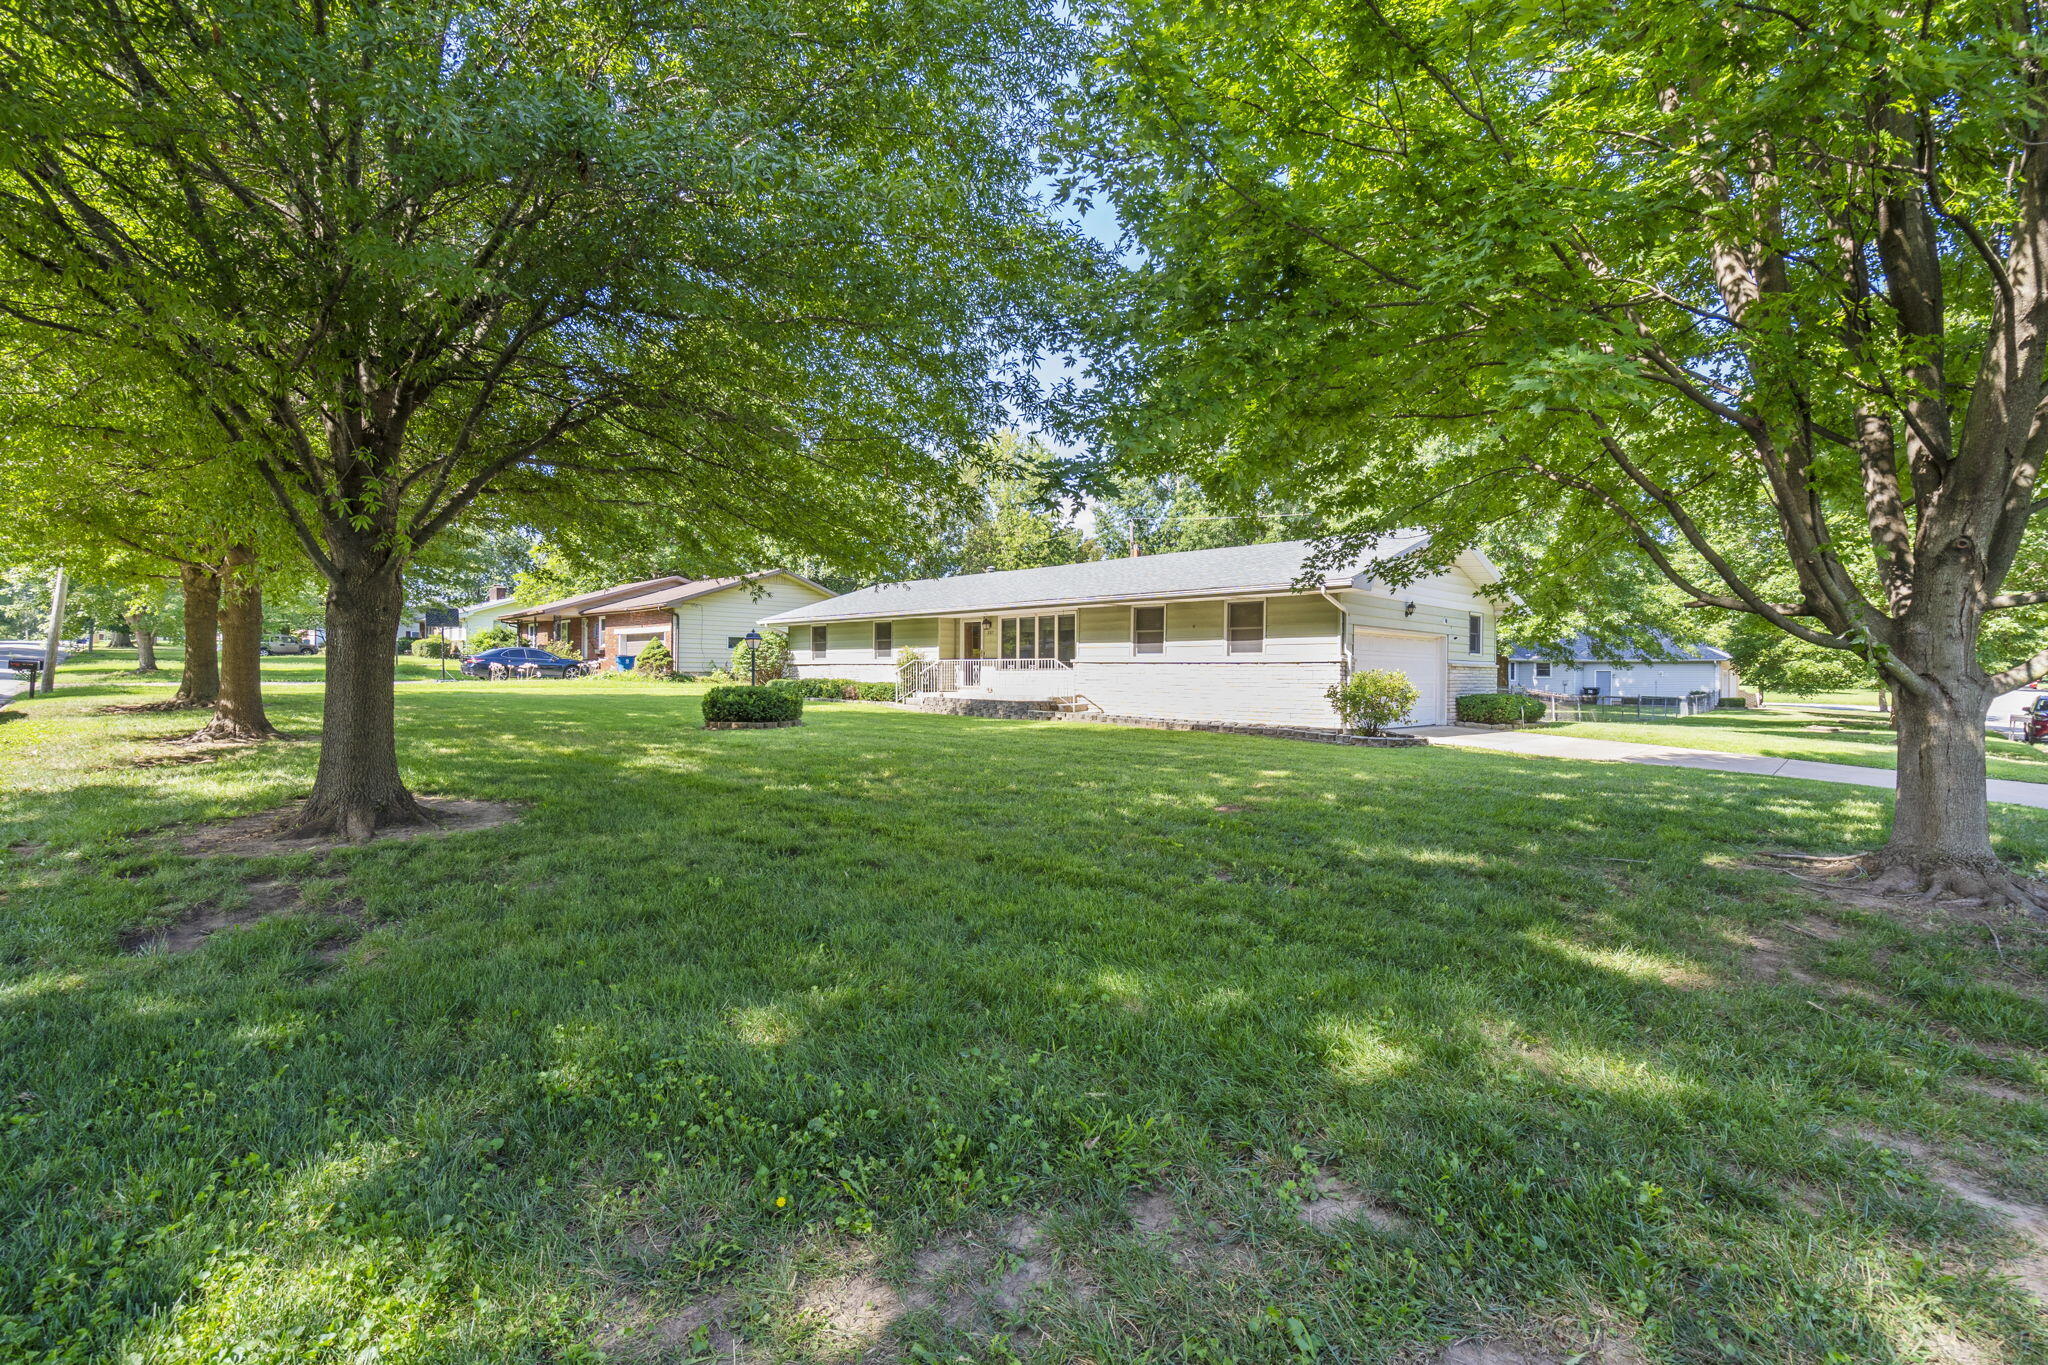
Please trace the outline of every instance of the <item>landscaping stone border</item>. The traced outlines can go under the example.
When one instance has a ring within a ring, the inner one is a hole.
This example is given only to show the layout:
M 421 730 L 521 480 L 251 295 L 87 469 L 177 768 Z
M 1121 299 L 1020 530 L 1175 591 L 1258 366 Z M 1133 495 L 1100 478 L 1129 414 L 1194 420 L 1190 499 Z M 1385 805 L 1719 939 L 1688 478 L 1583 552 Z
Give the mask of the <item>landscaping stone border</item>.
M 778 722 L 704 722 L 704 728 L 711 730 L 730 730 L 788 728 L 800 726 L 804 723 L 800 720 Z
M 903 707 L 925 713 L 1022 720 L 1049 720 L 1111 724 L 1137 728 L 1246 735 L 1342 745 L 1391 748 L 1427 747 L 1429 740 L 1415 735 L 1363 736 L 1334 730 L 1231 722 L 1205 722 L 1091 712 L 1059 712 L 1045 706 L 1021 701 L 960 697 L 929 700 Z

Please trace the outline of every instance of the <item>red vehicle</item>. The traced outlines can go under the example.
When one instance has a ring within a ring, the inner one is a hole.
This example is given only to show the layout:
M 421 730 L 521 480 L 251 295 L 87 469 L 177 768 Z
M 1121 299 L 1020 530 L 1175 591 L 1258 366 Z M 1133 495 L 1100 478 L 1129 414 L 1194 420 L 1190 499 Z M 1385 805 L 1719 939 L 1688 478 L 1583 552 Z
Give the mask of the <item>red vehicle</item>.
M 2048 740 L 2048 696 L 2043 696 L 2035 699 L 2027 710 L 2021 714 L 2021 738 L 2024 743 L 2035 744 Z

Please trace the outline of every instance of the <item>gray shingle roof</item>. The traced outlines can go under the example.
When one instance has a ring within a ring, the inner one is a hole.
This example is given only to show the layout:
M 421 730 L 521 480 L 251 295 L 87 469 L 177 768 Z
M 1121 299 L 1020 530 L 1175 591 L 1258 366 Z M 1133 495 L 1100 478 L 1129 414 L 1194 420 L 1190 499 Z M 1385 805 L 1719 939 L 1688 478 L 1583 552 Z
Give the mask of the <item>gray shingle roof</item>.
M 549 615 L 575 615 L 587 608 L 609 604 L 620 599 L 645 593 L 654 589 L 688 584 L 690 580 L 677 574 L 638 582 L 617 585 L 521 609 L 507 616 L 526 618 Z
M 605 613 L 621 612 L 670 606 L 728 588 L 775 576 L 785 576 L 818 588 L 811 580 L 781 568 L 738 576 L 690 581 L 604 604 Z
M 1517 647 L 1507 656 L 1513 661 L 1536 660 L 1565 657 L 1575 662 L 1717 662 L 1730 660 L 1732 656 L 1713 646 L 1701 643 L 1680 646 L 1663 633 L 1653 633 L 1659 649 L 1646 651 L 1627 646 L 1600 647 L 1584 634 L 1575 637 L 1561 650 L 1547 650 L 1526 646 Z
M 769 617 L 762 624 L 787 625 L 838 620 L 960 614 L 1094 602 L 1258 592 L 1283 593 L 1294 589 L 1313 541 L 1290 541 L 882 584 Z M 1372 553 L 1322 573 L 1324 585 L 1347 584 L 1369 569 L 1417 550 L 1428 542 L 1426 533 L 1410 531 L 1390 536 Z

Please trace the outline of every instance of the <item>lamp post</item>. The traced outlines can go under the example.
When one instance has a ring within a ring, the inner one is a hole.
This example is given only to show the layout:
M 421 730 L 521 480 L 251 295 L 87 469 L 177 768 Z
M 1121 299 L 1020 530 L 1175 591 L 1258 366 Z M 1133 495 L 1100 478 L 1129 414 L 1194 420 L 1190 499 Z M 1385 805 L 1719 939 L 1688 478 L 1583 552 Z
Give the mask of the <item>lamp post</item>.
M 758 647 L 763 638 L 757 629 L 750 629 L 743 638 L 748 648 L 750 675 L 750 685 L 758 685 Z

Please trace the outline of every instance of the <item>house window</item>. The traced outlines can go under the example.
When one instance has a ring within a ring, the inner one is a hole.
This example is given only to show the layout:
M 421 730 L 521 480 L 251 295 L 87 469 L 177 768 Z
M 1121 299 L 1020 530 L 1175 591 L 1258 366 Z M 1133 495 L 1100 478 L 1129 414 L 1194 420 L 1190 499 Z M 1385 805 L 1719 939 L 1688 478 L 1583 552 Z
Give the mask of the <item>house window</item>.
M 735 649 L 744 641 L 745 637 L 742 634 L 737 636 L 728 636 L 727 647 L 728 651 Z
M 1162 654 L 1165 640 L 1165 606 L 1139 607 L 1133 609 L 1132 624 L 1133 653 L 1138 655 Z
M 1534 666 L 1534 677 L 1541 679 L 1549 679 L 1552 675 L 1552 664 L 1547 661 L 1537 661 Z
M 1076 650 L 1076 614 L 1067 613 L 1056 615 L 1010 617 L 1002 618 L 1000 626 L 1000 658 L 1014 660 L 1050 660 L 1072 663 Z
M 1260 600 L 1228 603 L 1226 609 L 1227 653 L 1262 653 L 1265 633 L 1265 603 Z
M 828 627 L 817 625 L 810 628 L 810 655 L 813 660 L 823 660 L 827 654 Z
M 879 622 L 874 625 L 873 648 L 873 657 L 886 660 L 890 657 L 893 651 L 893 622 Z
M 1468 619 L 1468 649 L 1471 654 L 1478 654 L 1482 652 L 1483 638 L 1483 626 L 1482 617 L 1477 614 L 1469 614 Z

